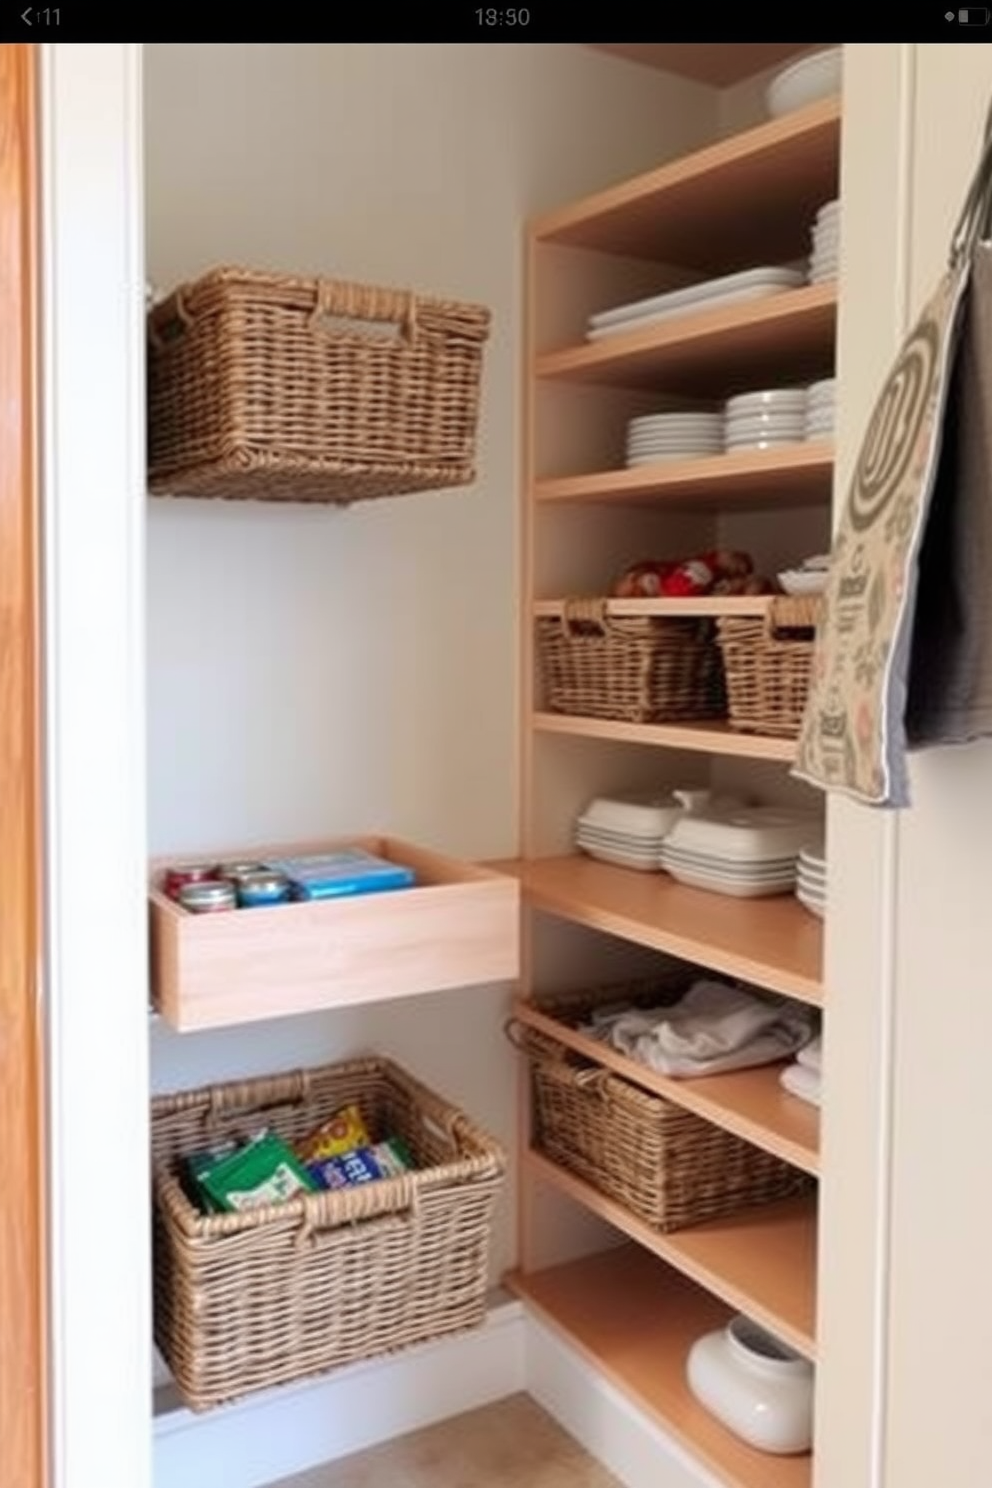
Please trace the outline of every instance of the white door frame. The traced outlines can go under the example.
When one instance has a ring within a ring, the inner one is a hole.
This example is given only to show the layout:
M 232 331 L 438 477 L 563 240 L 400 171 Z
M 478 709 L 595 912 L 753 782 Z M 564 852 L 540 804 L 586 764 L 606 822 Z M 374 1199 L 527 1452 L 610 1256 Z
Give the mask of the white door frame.
M 133 44 L 61 44 L 42 47 L 40 84 L 42 208 L 41 252 L 43 469 L 42 473 L 46 955 L 45 1015 L 49 1069 L 51 1456 L 53 1488 L 148 1488 L 151 1482 L 147 984 L 144 699 L 144 314 L 141 47 Z

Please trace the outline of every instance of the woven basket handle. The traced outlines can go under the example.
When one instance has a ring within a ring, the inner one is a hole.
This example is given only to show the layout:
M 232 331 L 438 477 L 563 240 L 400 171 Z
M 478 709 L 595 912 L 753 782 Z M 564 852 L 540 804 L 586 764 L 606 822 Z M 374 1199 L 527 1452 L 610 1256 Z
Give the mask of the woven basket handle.
M 278 1076 L 267 1082 L 230 1082 L 212 1087 L 209 1093 L 209 1102 L 205 1114 L 206 1126 L 218 1124 L 231 1117 L 242 1115 L 258 1116 L 264 1121 L 266 1114 L 278 1109 L 296 1106 L 310 1099 L 311 1079 L 308 1071 L 301 1070 Z
M 566 635 L 572 637 L 579 626 L 594 627 L 604 636 L 610 632 L 611 622 L 607 612 L 607 601 L 599 597 L 594 598 L 569 598 L 564 601 L 561 618 L 561 622 Z
M 419 1207 L 418 1189 L 414 1178 L 412 1174 L 352 1186 L 344 1189 L 308 1194 L 303 1197 L 304 1218 L 296 1237 L 296 1245 L 302 1249 L 329 1243 L 342 1228 L 387 1218 L 409 1223 L 416 1219 Z
M 414 341 L 417 330 L 417 298 L 412 292 L 325 279 L 318 279 L 314 307 L 310 320 L 311 328 L 341 330 L 335 321 L 382 322 L 392 325 L 408 343 Z
M 157 313 L 154 319 L 147 318 L 147 332 L 148 338 L 158 351 L 166 342 L 174 340 L 194 324 L 194 318 L 186 307 L 185 296 L 185 286 L 180 286 L 169 297 L 154 308 Z M 156 322 L 167 328 L 167 334 L 163 335 Z
M 815 630 L 822 611 L 822 601 L 819 595 L 810 596 L 775 596 L 768 607 L 765 617 L 765 633 L 767 638 L 776 639 L 782 630 L 808 629 Z

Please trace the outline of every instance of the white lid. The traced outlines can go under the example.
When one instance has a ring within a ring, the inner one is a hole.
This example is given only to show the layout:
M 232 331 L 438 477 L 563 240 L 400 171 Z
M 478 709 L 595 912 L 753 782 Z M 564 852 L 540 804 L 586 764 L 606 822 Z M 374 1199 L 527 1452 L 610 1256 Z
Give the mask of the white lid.
M 772 806 L 753 806 L 721 809 L 707 808 L 697 813 L 683 816 L 672 829 L 668 841 L 672 847 L 735 862 L 755 862 L 798 854 L 800 848 L 818 834 L 819 818 L 816 813 Z

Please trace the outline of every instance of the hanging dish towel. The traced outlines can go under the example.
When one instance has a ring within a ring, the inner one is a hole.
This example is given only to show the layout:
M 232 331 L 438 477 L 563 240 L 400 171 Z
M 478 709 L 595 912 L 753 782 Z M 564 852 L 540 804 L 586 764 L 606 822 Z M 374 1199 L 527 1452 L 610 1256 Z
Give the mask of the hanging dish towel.
M 868 804 L 897 807 L 909 804 L 907 746 L 956 742 L 992 731 L 992 639 L 988 624 L 988 571 L 983 559 L 992 544 L 992 482 L 987 461 L 992 446 L 981 378 L 992 378 L 992 272 L 987 234 L 992 200 L 992 118 L 990 114 L 981 163 L 972 181 L 953 241 L 949 267 L 903 345 L 878 398 L 865 434 L 834 543 L 793 774 L 813 785 L 842 792 Z

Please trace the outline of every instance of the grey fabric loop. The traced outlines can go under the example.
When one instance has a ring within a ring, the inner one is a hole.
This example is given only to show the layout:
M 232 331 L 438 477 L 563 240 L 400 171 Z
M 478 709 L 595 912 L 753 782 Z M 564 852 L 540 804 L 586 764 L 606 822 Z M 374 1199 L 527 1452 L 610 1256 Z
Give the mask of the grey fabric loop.
M 964 257 L 969 256 L 978 242 L 986 240 L 992 235 L 992 102 L 986 115 L 981 158 L 973 176 L 953 236 L 949 260 L 952 267 L 956 267 Z

